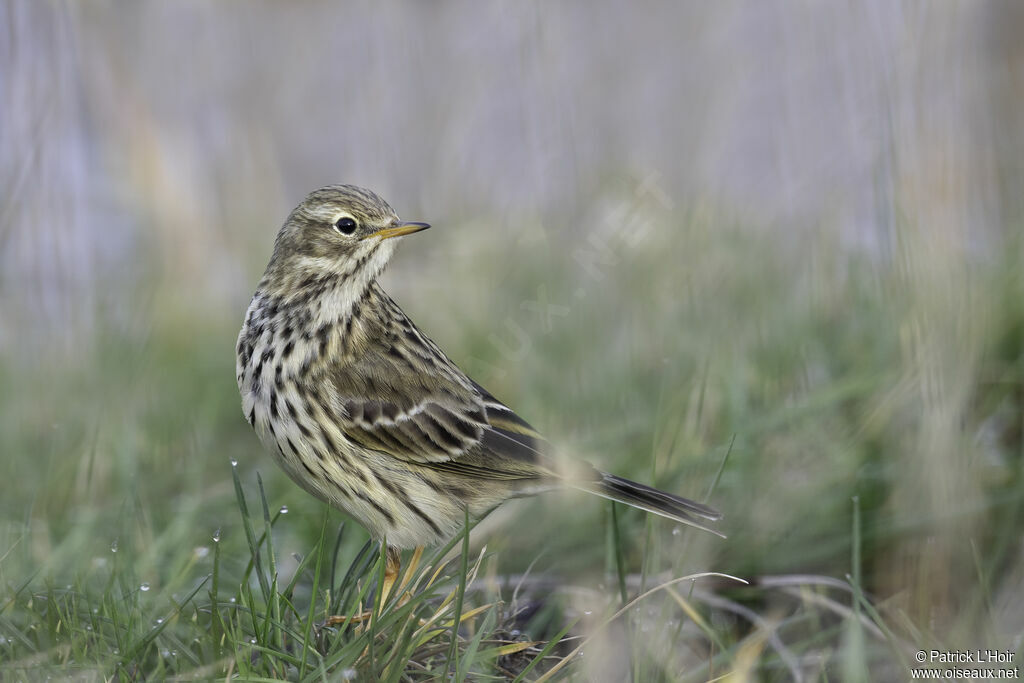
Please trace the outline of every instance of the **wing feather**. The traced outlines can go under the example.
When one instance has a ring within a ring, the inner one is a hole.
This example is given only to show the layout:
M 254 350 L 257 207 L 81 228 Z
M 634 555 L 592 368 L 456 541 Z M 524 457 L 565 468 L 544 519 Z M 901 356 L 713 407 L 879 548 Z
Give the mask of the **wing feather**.
M 335 417 L 344 436 L 362 445 L 405 461 L 471 477 L 498 479 L 535 479 L 559 476 L 554 462 L 548 457 L 548 444 L 536 430 L 451 362 L 435 344 L 422 335 L 383 292 L 375 288 L 374 295 L 386 298 L 382 309 L 399 318 L 377 322 L 377 329 L 360 329 L 359 333 L 370 338 L 391 340 L 390 345 L 367 345 L 359 361 L 336 365 L 327 379 L 341 409 Z M 430 371 L 421 371 L 423 351 L 429 351 Z M 401 345 L 395 330 L 414 338 Z M 598 477 L 597 471 L 589 468 L 583 478 Z

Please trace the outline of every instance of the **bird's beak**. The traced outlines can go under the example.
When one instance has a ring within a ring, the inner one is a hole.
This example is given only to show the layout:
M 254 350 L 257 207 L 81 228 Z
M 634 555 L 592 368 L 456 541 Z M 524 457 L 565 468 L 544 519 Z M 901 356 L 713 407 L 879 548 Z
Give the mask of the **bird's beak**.
M 429 223 L 419 222 L 404 222 L 381 230 L 371 234 L 367 237 L 378 237 L 382 239 L 387 239 L 406 235 L 421 231 L 430 227 Z

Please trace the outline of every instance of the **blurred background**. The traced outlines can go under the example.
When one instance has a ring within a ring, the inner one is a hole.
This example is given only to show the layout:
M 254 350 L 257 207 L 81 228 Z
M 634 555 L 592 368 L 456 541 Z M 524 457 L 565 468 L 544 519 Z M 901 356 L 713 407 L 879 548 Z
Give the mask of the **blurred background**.
M 137 548 L 137 574 L 156 585 L 182 548 L 205 547 L 214 528 L 239 533 L 228 460 L 234 457 L 248 482 L 261 472 L 272 504 L 291 508 L 279 545 L 301 552 L 318 534 L 322 508 L 280 473 L 241 417 L 234 375 L 234 338 L 282 220 L 309 190 L 342 181 L 374 188 L 406 219 L 430 221 L 436 229 L 405 240 L 383 282 L 410 315 L 459 364 L 567 450 L 611 470 L 710 502 L 725 512 L 727 542 L 624 512 L 631 571 L 723 571 L 749 578 L 799 574 L 857 578 L 886 621 L 917 644 L 1021 649 L 1024 630 L 1024 483 L 1022 476 L 1024 297 L 1021 230 L 1024 201 L 1024 4 L 995 2 L 442 3 L 7 2 L 0 7 L 0 244 L 0 578 L 8 589 L 32 576 L 97 571 L 114 540 Z M 607 507 L 597 500 L 557 496 L 509 505 L 487 520 L 477 541 L 498 552 L 502 571 L 536 570 L 595 585 L 605 577 Z M 768 593 L 749 597 L 760 613 L 779 617 L 786 610 Z M 660 538 L 656 559 L 644 549 Z

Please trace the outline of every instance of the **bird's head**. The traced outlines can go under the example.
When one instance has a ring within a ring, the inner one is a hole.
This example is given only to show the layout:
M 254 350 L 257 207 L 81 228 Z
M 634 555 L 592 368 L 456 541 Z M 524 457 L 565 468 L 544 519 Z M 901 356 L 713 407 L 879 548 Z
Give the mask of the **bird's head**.
M 275 289 L 291 289 L 311 280 L 322 281 L 326 278 L 349 280 L 356 286 L 368 284 L 378 275 L 392 255 L 399 237 L 429 228 L 427 223 L 401 221 L 392 207 L 374 192 L 351 185 L 336 185 L 322 188 L 311 193 L 292 211 L 279 232 L 264 281 Z

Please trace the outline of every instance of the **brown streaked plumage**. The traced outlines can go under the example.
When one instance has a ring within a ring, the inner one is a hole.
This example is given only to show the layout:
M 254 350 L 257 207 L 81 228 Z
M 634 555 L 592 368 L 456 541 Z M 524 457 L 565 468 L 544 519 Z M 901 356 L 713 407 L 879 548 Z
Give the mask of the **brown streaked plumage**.
M 596 470 L 586 463 L 552 457 L 547 443 L 531 426 L 464 373 L 416 327 L 376 282 L 401 236 L 430 227 L 421 223 L 402 223 L 387 202 L 368 190 L 342 184 L 314 191 L 291 213 L 278 234 L 272 257 L 248 309 L 237 344 L 237 378 L 245 416 L 288 474 L 307 491 L 355 517 L 374 536 L 396 549 L 432 543 L 456 531 L 464 519 L 464 507 L 477 516 L 505 499 L 569 485 L 716 533 L 700 522 L 721 517 L 707 506 Z

